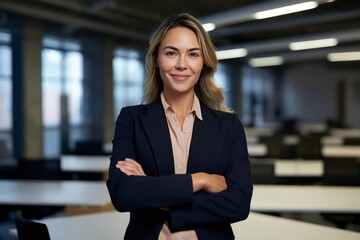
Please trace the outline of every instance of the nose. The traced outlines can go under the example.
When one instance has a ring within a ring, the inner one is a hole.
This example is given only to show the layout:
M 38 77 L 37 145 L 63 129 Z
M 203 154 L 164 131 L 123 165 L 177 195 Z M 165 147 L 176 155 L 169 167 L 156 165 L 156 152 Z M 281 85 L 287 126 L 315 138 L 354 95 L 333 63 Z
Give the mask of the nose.
M 187 65 L 186 56 L 184 56 L 180 55 L 178 59 L 177 63 L 175 67 L 177 68 L 175 69 L 182 70 L 183 70 L 187 69 Z

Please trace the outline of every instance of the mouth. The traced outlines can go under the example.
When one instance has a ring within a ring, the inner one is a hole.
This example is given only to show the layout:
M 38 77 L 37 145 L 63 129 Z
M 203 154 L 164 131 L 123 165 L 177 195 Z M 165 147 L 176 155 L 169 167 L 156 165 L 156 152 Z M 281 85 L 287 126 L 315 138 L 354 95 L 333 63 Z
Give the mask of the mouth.
M 183 74 L 171 74 L 172 78 L 176 80 L 181 81 L 187 80 L 190 76 L 191 75 Z

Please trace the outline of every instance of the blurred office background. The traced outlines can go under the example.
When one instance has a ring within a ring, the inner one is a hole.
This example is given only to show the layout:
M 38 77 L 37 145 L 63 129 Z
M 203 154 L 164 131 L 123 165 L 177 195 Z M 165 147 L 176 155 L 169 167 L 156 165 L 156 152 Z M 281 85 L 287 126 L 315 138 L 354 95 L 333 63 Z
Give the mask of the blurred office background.
M 88 141 L 107 143 L 112 140 L 115 119 L 122 106 L 140 103 L 143 91 L 144 70 L 144 58 L 149 37 L 159 23 L 169 14 L 188 11 L 204 23 L 215 23 L 215 29 L 209 32 L 218 51 L 236 49 L 239 57 L 219 56 L 219 68 L 215 78 L 224 89 L 227 105 L 237 112 L 246 127 L 282 127 L 284 123 L 325 125 L 322 128 L 334 127 L 360 128 L 360 64 L 359 60 L 360 42 L 360 8 L 357 0 L 313 1 L 304 6 L 310 10 L 263 19 L 256 19 L 256 12 L 298 3 L 294 9 L 300 9 L 305 1 L 160 1 L 94 0 L 40 0 L 36 1 L 2 0 L 0 6 L 0 154 L 18 157 L 52 157 L 75 151 L 77 142 Z M 317 45 L 303 50 L 292 50 L 290 43 L 317 40 Z M 350 61 L 337 61 L 329 58 L 331 53 L 350 52 Z M 265 57 L 276 57 L 275 62 L 258 65 L 254 60 Z
M 145 71 L 144 60 L 150 36 L 162 20 L 173 13 L 187 12 L 198 18 L 209 30 L 209 34 L 216 46 L 219 62 L 216 80 L 224 90 L 226 105 L 237 112 L 245 128 L 255 184 L 302 184 L 360 186 L 360 5 L 358 0 L 316 0 L 312 1 L 294 0 L 280 1 L 242 0 L 216 1 L 202 0 L 194 1 L 152 0 L 0 0 L 0 163 L 10 159 L 22 160 L 37 159 L 58 159 L 66 155 L 102 155 L 108 157 L 111 153 L 111 144 L 116 118 L 122 107 L 141 103 Z M 340 220 L 331 216 L 312 216 L 307 220 L 344 228 L 352 224 L 351 230 L 359 231 L 359 213 Z M 12 174 L 4 163 L 0 170 L 0 178 L 26 178 L 17 167 Z M 283 172 L 284 167 L 290 166 L 288 161 L 305 166 L 310 172 Z M 281 8 L 273 17 L 267 16 L 267 10 Z M 64 178 L 75 180 L 82 177 L 70 175 Z M 288 9 L 291 13 L 282 16 Z M 82 179 L 93 179 L 84 175 Z

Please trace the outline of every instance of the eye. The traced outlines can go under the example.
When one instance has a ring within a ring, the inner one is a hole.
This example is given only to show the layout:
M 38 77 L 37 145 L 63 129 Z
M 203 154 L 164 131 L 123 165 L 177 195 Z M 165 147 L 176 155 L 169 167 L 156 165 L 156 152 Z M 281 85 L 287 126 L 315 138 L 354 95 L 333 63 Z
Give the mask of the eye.
M 165 55 L 170 57 L 175 56 L 178 54 L 174 51 L 168 51 L 164 53 L 166 54 Z
M 189 55 L 189 57 L 194 58 L 196 58 L 200 56 L 200 53 L 196 52 L 190 52 Z

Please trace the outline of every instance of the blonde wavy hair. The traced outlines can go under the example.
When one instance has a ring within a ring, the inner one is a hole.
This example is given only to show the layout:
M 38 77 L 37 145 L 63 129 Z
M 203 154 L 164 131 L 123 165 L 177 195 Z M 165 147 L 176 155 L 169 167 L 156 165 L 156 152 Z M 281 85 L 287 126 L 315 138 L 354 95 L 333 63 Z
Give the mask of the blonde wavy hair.
M 202 50 L 202 56 L 204 64 L 200 77 L 194 88 L 196 94 L 200 101 L 208 107 L 217 110 L 229 112 L 231 111 L 225 106 L 224 101 L 223 89 L 216 84 L 214 77 L 217 67 L 217 58 L 215 52 L 215 48 L 208 34 L 197 19 L 186 13 L 180 13 L 182 14 L 173 15 L 162 22 L 155 33 L 149 41 L 149 46 L 146 57 L 146 74 L 144 87 L 145 89 L 143 100 L 145 102 L 151 102 L 159 97 L 163 89 L 163 82 L 160 76 L 159 70 L 156 66 L 157 56 L 159 47 L 166 34 L 171 28 L 180 27 L 185 27 L 193 31 L 196 35 Z

